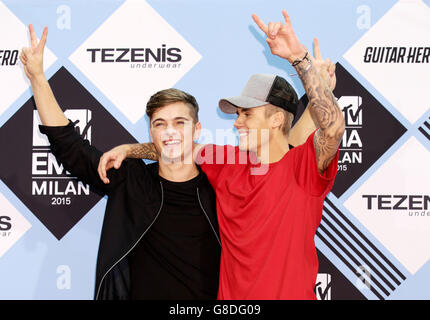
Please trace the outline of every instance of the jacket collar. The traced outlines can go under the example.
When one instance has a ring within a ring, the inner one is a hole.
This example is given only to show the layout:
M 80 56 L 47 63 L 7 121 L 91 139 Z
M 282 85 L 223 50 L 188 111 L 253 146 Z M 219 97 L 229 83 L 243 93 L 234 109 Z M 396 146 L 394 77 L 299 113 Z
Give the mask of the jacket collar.
M 159 177 L 159 164 L 158 162 L 154 162 L 146 165 L 149 171 L 154 178 L 158 179 Z M 203 183 L 203 179 L 202 178 L 204 173 L 203 172 L 203 171 L 199 165 L 196 165 L 198 170 L 199 170 L 200 177 L 198 181 L 198 185 L 200 185 Z

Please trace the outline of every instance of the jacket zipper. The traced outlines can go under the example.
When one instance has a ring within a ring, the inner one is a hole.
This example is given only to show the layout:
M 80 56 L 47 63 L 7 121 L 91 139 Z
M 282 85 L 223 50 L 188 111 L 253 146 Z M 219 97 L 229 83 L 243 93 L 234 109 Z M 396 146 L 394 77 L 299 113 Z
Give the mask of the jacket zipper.
M 100 291 L 101 286 L 106 276 L 121 260 L 127 256 L 140 241 L 142 238 L 147 232 L 151 227 L 157 219 L 161 211 L 163 204 L 164 200 L 164 196 L 162 183 L 160 180 L 161 192 L 161 203 L 160 207 L 156 216 L 152 222 L 139 238 L 136 242 L 120 259 L 110 267 L 108 271 L 106 272 L 102 278 L 98 287 L 96 298 L 95 300 L 98 300 L 98 298 Z
M 214 233 L 217 239 L 220 246 L 221 246 L 221 243 L 219 238 L 209 218 L 201 202 L 199 194 L 199 189 L 197 186 L 197 193 L 198 199 L 200 206 L 204 213 Z

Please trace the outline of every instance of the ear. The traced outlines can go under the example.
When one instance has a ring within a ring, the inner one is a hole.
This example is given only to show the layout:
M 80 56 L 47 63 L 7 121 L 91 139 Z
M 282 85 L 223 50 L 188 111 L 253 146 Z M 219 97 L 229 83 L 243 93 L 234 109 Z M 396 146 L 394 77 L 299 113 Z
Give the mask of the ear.
M 271 117 L 271 126 L 273 129 L 277 128 L 281 128 L 283 123 L 285 121 L 283 112 L 279 111 L 277 112 L 275 112 Z
M 193 137 L 193 140 L 196 141 L 199 139 L 201 132 L 202 127 L 200 122 L 197 122 L 195 125 Z

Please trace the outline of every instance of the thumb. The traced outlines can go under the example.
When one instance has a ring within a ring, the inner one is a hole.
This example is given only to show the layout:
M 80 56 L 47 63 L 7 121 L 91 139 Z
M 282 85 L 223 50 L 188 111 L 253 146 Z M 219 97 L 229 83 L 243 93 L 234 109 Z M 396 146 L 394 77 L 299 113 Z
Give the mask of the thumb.
M 115 160 L 114 167 L 115 169 L 119 169 L 121 165 L 123 159 L 120 157 L 119 157 Z

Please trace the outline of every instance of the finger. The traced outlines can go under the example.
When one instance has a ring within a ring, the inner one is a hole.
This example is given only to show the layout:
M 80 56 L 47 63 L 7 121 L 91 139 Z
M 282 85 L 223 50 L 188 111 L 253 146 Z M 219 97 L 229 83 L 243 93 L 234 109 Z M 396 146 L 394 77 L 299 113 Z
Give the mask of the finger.
M 27 61 L 24 59 L 22 55 L 20 55 L 19 58 L 22 64 L 25 65 L 26 65 Z
M 292 27 L 291 20 L 286 10 L 282 10 L 282 14 L 283 14 L 286 26 L 290 28 Z
M 115 161 L 113 166 L 115 169 L 119 169 L 121 165 L 121 162 L 123 162 L 118 160 L 116 161 Z
M 325 67 L 326 65 L 327 71 L 330 75 L 330 70 L 332 67 L 333 63 L 330 58 L 327 58 L 324 62 Z
M 333 77 L 335 73 L 336 66 L 333 62 L 331 65 L 330 63 L 329 69 L 329 73 L 331 77 Z
M 32 47 L 36 47 L 37 45 L 37 38 L 35 33 L 34 28 L 32 24 L 29 24 L 29 28 L 31 44 Z
M 26 62 L 27 61 L 27 57 L 24 52 L 23 49 L 25 48 L 23 48 L 20 53 L 20 59 L 24 60 Z
M 45 46 L 47 40 L 48 28 L 49 27 L 45 27 L 43 31 L 43 33 L 40 41 L 37 47 L 39 48 L 37 49 L 43 49 Z
M 114 160 L 109 160 L 106 164 L 106 171 L 108 171 L 112 168 L 114 167 Z
M 99 165 L 100 163 L 100 169 L 102 177 L 102 179 L 106 179 L 106 165 L 109 160 L 109 156 L 107 155 L 103 155 L 101 159 Z
M 314 55 L 315 59 L 320 60 L 322 60 L 321 52 L 320 51 L 319 42 L 317 38 L 314 38 L 313 44 L 314 50 Z
M 274 38 L 273 34 L 274 24 L 273 22 L 269 22 L 268 27 L 268 36 L 273 39 Z
M 252 17 L 254 21 L 263 32 L 267 35 L 268 35 L 268 29 L 266 25 L 256 14 L 252 14 Z
M 121 166 L 122 162 L 124 159 L 124 157 L 120 157 L 120 155 L 115 162 L 114 165 L 115 169 L 119 169 Z
M 30 48 L 24 47 L 23 49 L 22 47 L 22 52 L 25 57 L 27 58 L 27 56 L 30 52 Z
M 270 48 L 272 48 L 273 44 L 273 40 L 268 37 L 267 39 L 266 37 L 266 41 Z
M 110 181 L 108 177 L 107 178 L 107 173 L 113 166 L 113 160 L 108 160 L 110 161 L 107 161 L 103 167 L 102 167 L 104 171 L 104 175 L 103 180 L 104 178 L 105 183 L 109 183 Z
M 279 31 L 282 26 L 282 23 L 281 22 L 277 22 L 276 25 L 275 23 L 272 31 L 272 36 L 275 37 L 276 37 Z

